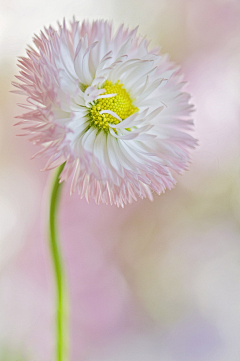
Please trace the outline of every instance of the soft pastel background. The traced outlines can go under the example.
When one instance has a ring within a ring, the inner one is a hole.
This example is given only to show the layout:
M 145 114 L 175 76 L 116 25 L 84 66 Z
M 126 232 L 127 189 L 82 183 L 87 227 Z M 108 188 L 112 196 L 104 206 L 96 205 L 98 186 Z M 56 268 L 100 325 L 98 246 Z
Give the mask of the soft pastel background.
M 123 209 L 90 203 L 69 194 L 69 184 L 65 185 L 61 206 L 61 238 L 68 275 L 71 301 L 71 361 L 240 361 L 240 196 L 239 181 L 240 149 L 240 2 L 236 0 L 37 0 L 1 0 L 0 5 L 0 306 L 0 361 L 53 361 L 54 295 L 52 272 L 47 246 L 44 217 L 50 174 L 41 172 L 44 160 L 29 160 L 35 149 L 25 138 L 15 136 L 19 130 L 13 127 L 14 117 L 22 111 L 15 104 L 23 99 L 8 92 L 17 72 L 16 57 L 25 54 L 25 45 L 31 43 L 33 33 L 37 33 L 45 25 L 54 24 L 65 16 L 67 20 L 75 15 L 78 20 L 100 18 L 113 19 L 116 26 L 123 22 L 132 27 L 139 25 L 139 32 L 152 40 L 152 44 L 162 44 L 162 52 L 170 52 L 172 60 L 181 63 L 188 82 L 187 89 L 193 96 L 192 101 L 196 107 L 195 118 L 196 132 L 201 144 L 194 153 L 190 171 L 180 178 L 175 189 L 155 198 L 153 203 L 141 200 Z

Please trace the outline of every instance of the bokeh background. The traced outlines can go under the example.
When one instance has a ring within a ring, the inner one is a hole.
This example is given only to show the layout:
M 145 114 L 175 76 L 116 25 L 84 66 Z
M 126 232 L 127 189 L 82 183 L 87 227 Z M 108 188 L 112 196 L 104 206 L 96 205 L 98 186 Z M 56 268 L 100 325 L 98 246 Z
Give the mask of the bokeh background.
M 240 147 L 240 20 L 240 2 L 235 0 L 37 0 L 0 0 L 0 361 L 52 361 L 54 350 L 54 288 L 51 265 L 46 241 L 45 218 L 46 204 L 50 173 L 39 172 L 45 162 L 41 159 L 29 160 L 36 149 L 24 138 L 16 136 L 18 129 L 14 128 L 14 117 L 22 111 L 15 103 L 23 101 L 20 97 L 9 93 L 14 76 L 18 71 L 16 65 L 17 56 L 24 56 L 26 44 L 31 44 L 33 34 L 38 33 L 44 25 L 55 25 L 57 20 L 71 19 L 74 14 L 77 19 L 113 19 L 116 26 L 123 22 L 131 27 L 139 26 L 139 32 L 151 39 L 153 45 L 161 44 L 163 53 L 170 53 L 171 59 L 181 64 L 188 81 L 186 88 L 191 94 L 196 108 L 195 117 L 196 133 L 200 146 L 194 151 L 190 170 L 180 177 L 176 189 L 154 197 L 154 202 L 140 200 L 122 209 L 102 205 L 88 204 L 76 195 L 69 196 L 69 183 L 64 188 L 60 215 L 61 239 L 67 270 L 71 301 L 71 361 L 240 361 L 240 196 L 239 183 Z

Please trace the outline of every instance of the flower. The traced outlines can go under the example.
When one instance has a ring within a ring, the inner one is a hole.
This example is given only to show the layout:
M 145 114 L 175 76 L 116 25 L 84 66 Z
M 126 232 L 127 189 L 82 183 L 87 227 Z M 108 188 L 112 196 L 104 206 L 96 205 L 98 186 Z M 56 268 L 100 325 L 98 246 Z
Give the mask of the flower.
M 190 95 L 181 91 L 184 84 L 178 68 L 170 62 L 167 55 L 161 56 L 158 49 L 148 50 L 149 43 L 145 38 L 136 35 L 138 29 L 130 30 L 122 25 L 114 34 L 112 24 L 107 21 L 84 21 L 80 24 L 74 18 L 68 30 L 64 21 L 55 31 L 51 26 L 32 39 L 36 48 L 29 47 L 26 57 L 19 57 L 20 75 L 16 77 L 21 82 L 12 84 L 18 88 L 15 92 L 26 95 L 28 104 L 21 104 L 28 112 L 18 117 L 26 135 L 33 135 L 30 140 L 43 148 L 33 156 L 46 155 L 48 159 L 45 170 L 52 169 L 66 162 L 60 179 L 61 183 L 71 177 L 71 193 L 77 190 L 81 197 L 94 198 L 97 203 L 115 204 L 122 207 L 138 197 L 152 199 L 152 190 L 159 194 L 173 187 L 176 182 L 171 172 L 183 173 L 189 162 L 189 150 L 196 145 L 196 141 L 188 132 L 192 127 L 193 122 L 190 116 L 194 107 L 189 103 Z

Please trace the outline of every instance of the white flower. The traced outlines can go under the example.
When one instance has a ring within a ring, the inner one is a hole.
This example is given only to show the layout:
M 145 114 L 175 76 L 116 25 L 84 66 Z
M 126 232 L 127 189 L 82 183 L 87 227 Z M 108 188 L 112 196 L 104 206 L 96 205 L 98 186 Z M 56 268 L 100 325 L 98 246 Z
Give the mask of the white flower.
M 84 22 L 80 24 L 73 19 L 70 30 L 66 28 L 65 21 L 56 32 L 51 26 L 34 39 L 36 50 L 30 47 L 25 58 L 20 58 L 20 84 L 14 83 L 18 88 L 17 92 L 28 96 L 27 113 L 19 117 L 28 134 L 35 134 L 30 140 L 43 147 L 37 155 L 44 154 L 49 158 L 45 169 L 51 169 L 67 162 L 61 175 L 61 182 L 72 177 L 71 192 L 78 191 L 81 197 L 94 198 L 97 203 L 103 202 L 123 206 L 138 196 L 142 198 L 147 196 L 152 199 L 152 190 L 160 194 L 167 188 L 171 189 L 175 183 L 172 171 L 180 173 L 186 168 L 189 161 L 189 151 L 197 142 L 187 133 L 193 123 L 189 116 L 193 107 L 189 103 L 190 95 L 180 91 L 183 85 L 179 70 L 170 63 L 167 56 L 161 56 L 158 49 L 148 51 L 148 40 L 136 35 L 137 29 L 130 31 L 122 25 L 114 34 L 110 23 L 106 21 Z

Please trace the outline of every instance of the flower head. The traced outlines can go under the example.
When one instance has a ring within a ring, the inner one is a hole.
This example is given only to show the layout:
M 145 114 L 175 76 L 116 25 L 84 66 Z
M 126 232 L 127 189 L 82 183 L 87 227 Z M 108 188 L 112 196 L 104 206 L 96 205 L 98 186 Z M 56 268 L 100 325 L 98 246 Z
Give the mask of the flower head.
M 65 23 L 56 30 L 51 27 L 45 29 L 39 36 L 34 36 L 35 49 L 31 47 L 27 50 L 27 57 L 19 58 L 20 76 L 20 83 L 12 83 L 18 88 L 16 92 L 27 96 L 27 105 L 21 105 L 29 111 L 19 117 L 27 135 L 33 135 L 30 139 L 35 144 L 43 146 L 35 156 L 45 154 L 48 158 L 45 170 L 52 169 L 66 162 L 64 169 L 61 175 L 61 181 L 71 178 L 71 192 L 78 191 L 81 197 L 94 198 L 97 203 L 103 202 L 123 206 L 138 196 L 142 198 L 147 196 L 152 200 L 152 190 L 160 194 L 167 188 L 171 189 L 175 183 L 172 172 L 182 173 L 187 167 L 189 160 L 189 150 L 195 146 L 196 140 L 188 133 L 193 123 L 190 117 L 192 106 L 189 102 L 190 95 L 181 91 L 183 84 L 179 70 L 169 61 L 167 56 L 161 56 L 158 49 L 148 50 L 148 40 L 136 35 L 137 29 L 131 31 L 122 25 L 114 34 L 111 23 L 104 21 L 84 22 L 80 24 L 73 19 L 68 30 Z

